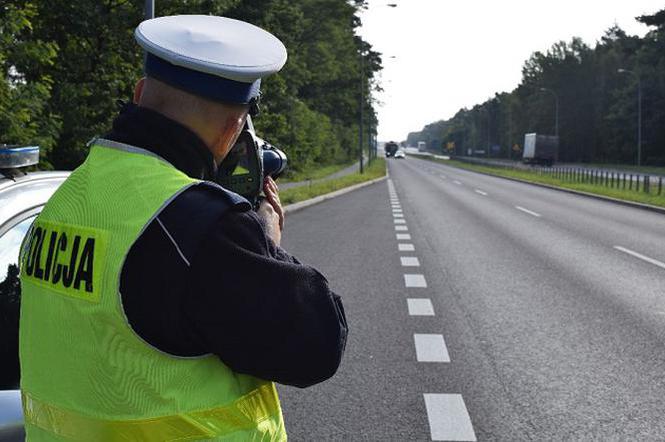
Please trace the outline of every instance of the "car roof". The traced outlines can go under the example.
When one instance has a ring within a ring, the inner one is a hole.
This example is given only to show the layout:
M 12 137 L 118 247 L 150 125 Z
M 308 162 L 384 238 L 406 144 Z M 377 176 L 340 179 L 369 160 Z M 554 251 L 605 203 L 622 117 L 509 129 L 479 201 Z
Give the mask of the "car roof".
M 25 217 L 38 212 L 64 180 L 69 176 L 70 172 L 60 171 L 45 171 L 41 172 L 31 172 L 10 177 L 0 176 L 0 237 L 2 234 L 6 223 L 15 218 Z

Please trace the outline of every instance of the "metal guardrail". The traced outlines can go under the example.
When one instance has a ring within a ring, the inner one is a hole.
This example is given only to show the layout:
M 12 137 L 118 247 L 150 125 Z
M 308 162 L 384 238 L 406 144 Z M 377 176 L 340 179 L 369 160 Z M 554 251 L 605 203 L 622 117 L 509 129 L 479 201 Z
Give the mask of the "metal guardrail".
M 664 177 L 647 174 L 634 173 L 600 169 L 569 166 L 563 166 L 545 167 L 511 162 L 469 157 L 454 157 L 455 160 L 468 163 L 513 170 L 534 172 L 542 176 L 549 176 L 564 182 L 598 185 L 619 190 L 625 190 L 645 193 L 659 196 L 663 194 L 663 183 Z

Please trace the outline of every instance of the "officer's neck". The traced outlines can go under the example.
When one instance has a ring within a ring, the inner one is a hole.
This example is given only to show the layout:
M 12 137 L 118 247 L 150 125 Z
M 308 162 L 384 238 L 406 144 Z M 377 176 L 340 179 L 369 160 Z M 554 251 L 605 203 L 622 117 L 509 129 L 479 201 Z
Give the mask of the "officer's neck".
M 158 154 L 184 173 L 193 178 L 210 180 L 214 179 L 216 171 L 215 160 L 207 144 L 200 135 L 185 125 L 163 114 L 147 108 L 130 103 L 123 106 L 120 113 L 114 121 L 112 130 L 105 138 L 142 148 Z

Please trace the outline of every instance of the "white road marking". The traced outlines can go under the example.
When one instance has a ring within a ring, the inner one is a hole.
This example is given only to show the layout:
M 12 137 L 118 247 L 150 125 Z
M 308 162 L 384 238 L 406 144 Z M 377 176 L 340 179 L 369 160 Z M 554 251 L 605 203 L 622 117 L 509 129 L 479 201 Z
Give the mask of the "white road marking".
M 405 243 L 399 243 L 398 246 L 398 250 L 401 251 L 414 251 L 415 249 L 414 245 L 413 244 Z
M 407 222 L 403 219 L 394 219 L 394 224 L 404 224 Z
M 521 211 L 531 215 L 535 217 L 541 217 L 541 215 L 537 213 L 527 209 L 520 206 L 515 206 L 515 208 Z
M 414 334 L 414 338 L 416 350 L 416 357 L 418 362 L 450 362 L 450 358 L 444 340 L 443 335 L 439 334 Z
M 393 217 L 396 218 L 402 218 L 404 217 L 403 213 L 393 213 Z
M 424 275 L 420 274 L 405 274 L 404 277 L 406 287 L 411 287 L 426 288 L 427 284 Z
M 476 189 L 475 192 L 481 195 L 485 196 L 489 195 L 486 192 Z
M 665 263 L 641 254 L 637 252 L 625 248 L 620 246 L 614 246 L 614 249 L 621 251 L 637 258 L 650 263 L 661 268 L 665 269 Z
M 407 298 L 408 311 L 410 316 L 435 316 L 433 306 L 431 300 L 428 298 Z
M 399 240 L 411 240 L 411 236 L 410 234 L 398 233 L 396 235 L 396 239 Z
M 445 180 L 446 179 L 447 179 L 446 175 L 441 174 L 440 177 L 441 178 Z
M 417 257 L 400 257 L 401 263 L 402 266 L 409 267 L 419 267 L 420 265 L 419 261 Z
M 392 209 L 393 213 L 399 213 L 403 212 L 403 209 L 399 208 L 394 208 Z
M 453 182 L 458 185 L 462 185 L 463 184 L 459 181 L 455 180 Z
M 408 231 L 408 227 L 407 226 L 397 225 L 395 227 L 395 231 Z
M 430 427 L 431 437 L 432 441 L 470 441 L 474 442 L 477 440 L 473 428 L 470 417 L 461 394 L 424 394 L 425 404 Z

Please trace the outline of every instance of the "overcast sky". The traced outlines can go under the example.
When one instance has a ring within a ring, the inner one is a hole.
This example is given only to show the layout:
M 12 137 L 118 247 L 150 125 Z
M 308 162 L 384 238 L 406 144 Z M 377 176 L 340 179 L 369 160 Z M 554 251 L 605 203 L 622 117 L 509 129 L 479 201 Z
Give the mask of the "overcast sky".
M 554 1 L 526 0 L 369 0 L 369 9 L 362 14 L 363 25 L 359 33 L 384 55 L 384 69 L 380 79 L 385 92 L 373 96 L 384 104 L 379 107 L 379 140 L 404 140 L 409 132 L 419 130 L 426 124 L 453 116 L 460 108 L 473 106 L 500 92 L 513 90 L 520 81 L 523 62 L 535 51 L 545 51 L 555 42 L 579 36 L 592 47 L 608 27 L 616 23 L 630 34 L 644 35 L 648 28 L 633 20 L 635 16 L 654 12 L 665 7 L 664 0 L 558 0 Z M 388 2 L 399 4 L 396 8 L 387 7 Z

